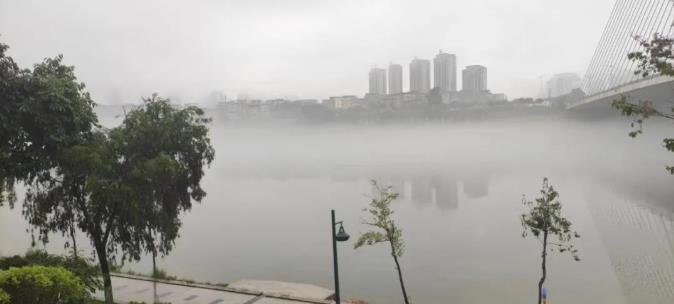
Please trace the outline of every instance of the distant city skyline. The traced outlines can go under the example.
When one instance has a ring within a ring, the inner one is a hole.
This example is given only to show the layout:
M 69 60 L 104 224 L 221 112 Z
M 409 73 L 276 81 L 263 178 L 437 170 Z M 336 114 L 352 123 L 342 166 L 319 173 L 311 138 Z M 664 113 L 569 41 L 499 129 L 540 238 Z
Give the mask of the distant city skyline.
M 483 91 L 488 90 L 488 83 L 487 68 L 483 66 L 479 65 L 469 65 L 471 66 L 466 66 L 462 72 L 462 90 L 470 92 L 479 92 Z
M 427 93 L 430 89 L 431 78 L 431 74 L 430 61 L 425 59 L 415 58 L 409 63 L 409 77 L 410 81 L 409 90 L 410 92 Z
M 371 1 L 320 1 L 288 0 L 281 4 L 271 1 L 201 1 L 194 3 L 149 0 L 140 2 L 125 0 L 111 2 L 12 0 L 0 0 L 0 40 L 10 46 L 8 53 L 23 67 L 29 67 L 45 58 L 63 54 L 65 64 L 74 65 L 77 78 L 86 84 L 96 102 L 117 104 L 128 102 L 140 103 L 140 96 L 148 96 L 154 92 L 186 102 L 206 100 L 212 92 L 222 92 L 231 99 L 239 95 L 265 99 L 278 98 L 300 99 L 364 93 L 368 90 L 366 69 L 373 64 L 385 68 L 391 61 L 404 66 L 403 88 L 408 88 L 407 65 L 413 57 L 432 59 L 440 48 L 457 56 L 457 67 L 478 63 L 490 68 L 490 89 L 513 96 L 538 96 L 540 89 L 540 75 L 573 72 L 582 76 L 589 63 L 615 0 L 572 0 L 561 2 L 533 0 L 481 0 L 452 3 L 449 11 L 447 1 L 434 0 L 402 1 L 375 0 Z
M 371 68 L 369 74 L 369 89 L 368 93 L 373 94 L 379 95 L 383 95 L 387 94 L 387 84 L 386 75 L 387 71 L 385 69 L 377 68 Z
M 433 62 L 434 68 L 433 80 L 434 86 L 439 88 L 443 91 L 447 91 L 452 92 L 457 91 L 457 75 L 456 56 L 452 54 L 445 53 L 441 50 L 435 57 Z
M 398 64 L 390 64 L 388 70 L 388 79 L 389 83 L 388 94 L 397 94 L 403 92 L 403 69 L 402 65 Z
M 459 89 L 457 84 L 459 80 L 457 73 L 457 56 L 440 50 L 438 54 L 434 57 L 432 64 L 432 74 L 430 60 L 419 58 L 415 58 L 411 60 L 408 70 L 409 86 L 407 90 L 402 86 L 402 79 L 404 74 L 402 65 L 390 63 L 388 70 L 381 68 L 374 67 L 370 69 L 368 81 L 369 87 L 367 93 L 376 95 L 395 94 L 406 92 L 426 93 L 435 88 L 447 93 L 460 91 L 479 92 L 489 90 L 488 86 L 487 67 L 480 65 L 468 65 L 462 71 L 461 76 L 461 89 Z M 576 75 L 571 73 L 564 73 L 558 75 Z M 388 83 L 389 89 L 385 89 Z

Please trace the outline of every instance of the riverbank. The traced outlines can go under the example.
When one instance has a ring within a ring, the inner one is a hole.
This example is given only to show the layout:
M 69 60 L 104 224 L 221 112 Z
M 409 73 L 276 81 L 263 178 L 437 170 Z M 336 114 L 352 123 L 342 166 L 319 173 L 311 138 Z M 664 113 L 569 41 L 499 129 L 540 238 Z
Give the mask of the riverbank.
M 194 283 L 189 283 L 182 281 L 156 280 L 146 277 L 117 273 L 113 273 L 111 277 L 115 300 L 120 303 L 139 302 L 152 303 L 156 302 L 178 304 L 214 303 L 249 304 L 282 304 L 303 303 L 326 304 L 331 303 L 331 295 L 324 299 L 307 298 L 295 295 L 293 296 L 282 293 L 250 290 Z M 103 300 L 103 293 L 99 291 L 94 294 L 95 300 Z

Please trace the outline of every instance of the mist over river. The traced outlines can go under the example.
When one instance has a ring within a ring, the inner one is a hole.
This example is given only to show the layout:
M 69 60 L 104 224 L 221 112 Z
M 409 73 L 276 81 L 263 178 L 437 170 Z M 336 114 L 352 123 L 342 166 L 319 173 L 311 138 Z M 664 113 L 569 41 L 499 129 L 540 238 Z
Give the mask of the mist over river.
M 183 227 L 173 253 L 158 263 L 169 274 L 201 281 L 228 282 L 246 278 L 310 283 L 332 288 L 332 248 L 330 236 L 330 209 L 334 209 L 352 239 L 338 245 L 343 298 L 360 298 L 372 303 L 403 303 L 394 266 L 386 244 L 352 250 L 356 237 L 368 228 L 360 224 L 372 190 L 368 180 L 375 179 L 402 194 L 392 205 L 405 242 L 405 252 L 400 261 L 408 292 L 413 303 L 534 303 L 540 271 L 540 244 L 532 238 L 523 239 L 519 216 L 525 210 L 521 203 L 523 193 L 532 198 L 538 194 L 544 176 L 559 190 L 564 213 L 582 237 L 577 241 L 581 262 L 575 262 L 570 255 L 551 254 L 548 266 L 548 286 L 551 303 L 674 303 L 674 177 L 667 173 L 664 166 L 674 164 L 674 156 L 661 147 L 661 139 L 673 131 L 671 124 L 648 122 L 644 136 L 628 138 L 629 122 L 625 120 L 605 122 L 584 122 L 550 118 L 523 121 L 408 124 L 381 126 L 344 125 L 260 127 L 213 123 L 211 137 L 217 156 L 202 182 L 208 196 L 182 217 Z M 14 210 L 0 207 L 0 255 L 23 253 L 32 243 L 19 204 Z M 147 258 L 126 268 L 149 273 L 152 259 Z M 56 235 L 46 247 L 51 252 L 63 252 L 63 239 Z

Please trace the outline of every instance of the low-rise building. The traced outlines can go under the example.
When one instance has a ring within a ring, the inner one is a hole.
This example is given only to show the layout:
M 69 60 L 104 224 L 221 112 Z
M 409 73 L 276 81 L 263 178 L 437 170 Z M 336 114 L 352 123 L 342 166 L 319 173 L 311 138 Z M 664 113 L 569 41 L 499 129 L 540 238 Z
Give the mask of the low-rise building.
M 557 97 L 571 93 L 575 89 L 580 88 L 581 83 L 581 79 L 577 74 L 571 73 L 564 73 L 560 74 L 553 75 L 547 82 L 547 98 L 553 98 Z
M 359 98 L 357 96 L 353 95 L 346 95 L 342 96 L 336 96 L 330 97 L 328 101 L 330 106 L 334 109 L 337 110 L 343 110 L 351 108 L 355 106 L 356 105 Z

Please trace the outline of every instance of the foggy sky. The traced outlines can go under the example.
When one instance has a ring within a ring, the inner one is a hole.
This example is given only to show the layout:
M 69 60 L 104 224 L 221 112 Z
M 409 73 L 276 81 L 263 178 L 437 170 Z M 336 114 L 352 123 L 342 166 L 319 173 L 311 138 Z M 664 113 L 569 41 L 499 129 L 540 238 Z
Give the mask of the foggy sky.
M 67 64 L 75 65 L 78 78 L 85 83 L 97 102 L 107 104 L 139 101 L 140 96 L 156 92 L 188 102 L 202 99 L 213 91 L 224 91 L 231 100 L 241 93 L 260 98 L 324 98 L 331 95 L 364 94 L 367 89 L 368 71 L 371 66 L 387 67 L 389 62 L 402 63 L 404 74 L 403 88 L 409 90 L 408 64 L 415 57 L 430 59 L 441 49 L 457 55 L 458 72 L 466 65 L 480 64 L 488 67 L 489 89 L 512 97 L 538 95 L 541 76 L 564 72 L 584 73 L 615 0 L 572 0 L 562 1 L 540 0 L 416 0 L 412 1 L 360 0 L 321 1 L 315 0 L 175 1 L 74 1 L 0 0 L 0 41 L 10 45 L 10 53 L 24 68 L 47 57 L 63 53 Z

